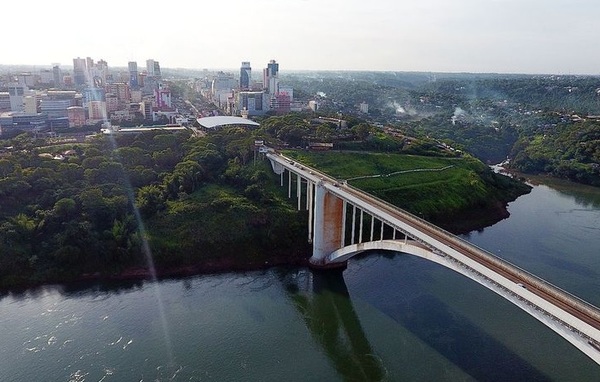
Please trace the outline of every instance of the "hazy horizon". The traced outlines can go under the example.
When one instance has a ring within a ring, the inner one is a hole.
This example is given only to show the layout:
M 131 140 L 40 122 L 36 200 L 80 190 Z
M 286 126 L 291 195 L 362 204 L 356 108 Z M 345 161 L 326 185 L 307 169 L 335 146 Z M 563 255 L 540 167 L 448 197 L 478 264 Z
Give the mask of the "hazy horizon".
M 106 0 L 89 10 L 72 0 L 59 7 L 51 2 L 32 0 L 25 11 L 20 3 L 10 2 L 3 6 L 3 27 L 15 38 L 4 38 L 1 65 L 19 65 L 44 66 L 59 62 L 63 68 L 72 68 L 73 57 L 90 57 L 97 61 L 104 58 L 110 67 L 126 67 L 128 61 L 137 61 L 140 68 L 145 68 L 145 59 L 155 59 L 165 68 L 199 70 L 206 68 L 237 70 L 242 61 L 250 61 L 254 70 L 261 70 L 271 58 L 279 61 L 281 71 L 352 71 L 588 75 L 600 74 L 600 52 L 594 49 L 596 36 L 600 35 L 600 24 L 594 19 L 600 10 L 600 3 L 592 0 L 556 0 L 551 2 L 539 0 L 434 0 L 408 1 L 378 0 L 367 2 L 356 0 L 289 0 L 285 1 L 269 0 L 188 3 L 181 0 L 174 0 L 163 6 Z
M 488 75 L 511 76 L 578 76 L 593 77 L 600 76 L 600 72 L 591 74 L 581 73 L 534 73 L 512 72 L 496 72 L 440 71 L 408 70 L 394 70 L 344 69 L 288 69 L 280 67 L 280 73 L 299 73 L 304 72 L 308 73 L 315 72 L 363 72 L 386 73 L 426 74 L 441 75 L 445 74 L 452 75 Z M 194 68 L 182 67 L 164 67 L 161 62 L 161 70 L 173 70 L 196 71 L 200 72 L 204 70 L 211 72 L 221 71 L 228 73 L 239 74 L 240 67 L 218 67 L 212 68 L 198 67 Z M 35 70 L 48 69 L 52 69 L 52 64 L 4 64 L 0 63 L 0 68 L 13 67 L 21 67 Z M 258 66 L 252 65 L 253 77 L 262 75 L 262 68 L 266 67 L 267 61 L 262 65 Z M 109 65 L 109 69 L 113 70 L 117 69 L 127 71 L 127 65 Z M 138 71 L 142 72 L 146 69 L 144 60 L 137 61 L 138 67 Z M 72 64 L 59 65 L 65 71 L 72 71 Z

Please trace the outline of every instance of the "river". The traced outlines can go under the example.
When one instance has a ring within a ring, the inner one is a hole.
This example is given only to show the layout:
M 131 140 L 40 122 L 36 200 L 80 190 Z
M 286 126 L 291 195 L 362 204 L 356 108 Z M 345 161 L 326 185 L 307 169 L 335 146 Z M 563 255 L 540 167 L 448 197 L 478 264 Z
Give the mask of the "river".
M 600 367 L 532 317 L 480 285 L 435 264 L 408 255 L 372 253 L 350 261 L 346 271 L 329 274 L 313 273 L 306 269 L 273 269 L 257 272 L 199 276 L 172 280 L 101 284 L 56 285 L 0 296 L 0 381 L 416 381 L 600 381 Z M 553 181 L 551 185 L 540 184 L 508 206 L 512 216 L 488 228 L 465 235 L 468 240 L 593 303 L 600 306 L 600 189 Z

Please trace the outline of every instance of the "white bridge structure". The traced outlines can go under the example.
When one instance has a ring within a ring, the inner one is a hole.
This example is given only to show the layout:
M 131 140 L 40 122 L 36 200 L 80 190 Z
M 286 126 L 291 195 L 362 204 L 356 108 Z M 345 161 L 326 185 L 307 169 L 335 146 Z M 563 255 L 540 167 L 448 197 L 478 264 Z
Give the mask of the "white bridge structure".
M 564 338 L 600 365 L 600 309 L 589 303 L 514 265 L 436 226 L 397 207 L 330 177 L 325 174 L 264 147 L 260 149 L 271 162 L 272 168 L 281 178 L 281 186 L 285 185 L 287 177 L 288 197 L 292 198 L 294 189 L 299 210 L 306 208 L 308 212 L 308 240 L 313 244 L 313 253 L 310 262 L 311 266 L 324 269 L 344 265 L 348 259 L 361 252 L 371 250 L 385 250 L 405 253 L 429 260 L 462 274 L 505 298 L 537 319 Z

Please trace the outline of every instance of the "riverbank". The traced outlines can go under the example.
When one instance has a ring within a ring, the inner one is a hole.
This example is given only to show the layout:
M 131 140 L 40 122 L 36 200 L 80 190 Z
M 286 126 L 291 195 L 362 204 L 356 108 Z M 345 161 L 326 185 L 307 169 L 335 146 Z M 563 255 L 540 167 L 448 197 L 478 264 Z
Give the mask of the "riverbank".
M 499 201 L 495 201 L 487 206 L 482 206 L 467 210 L 462 211 L 458 214 L 451 214 L 439 216 L 432 222 L 442 228 L 456 235 L 466 234 L 473 231 L 478 231 L 495 224 L 502 220 L 509 218 L 510 214 L 507 208 L 508 202 L 514 201 L 514 199 L 507 202 Z
M 254 259 L 250 256 L 222 256 L 190 264 L 169 266 L 159 265 L 152 269 L 148 266 L 138 265 L 126 268 L 119 272 L 107 273 L 87 273 L 68 279 L 50 279 L 43 282 L 36 282 L 20 283 L 9 288 L 0 289 L 0 293 L 25 290 L 51 284 L 75 284 L 91 282 L 104 282 L 139 281 L 159 279 L 173 279 L 200 275 L 249 272 L 277 267 L 307 267 L 311 252 L 311 247 L 307 243 L 305 248 L 299 250 L 282 253 L 262 254 L 259 259 Z M 433 223 L 450 232 L 458 235 L 480 230 L 492 225 L 510 216 L 505 204 L 498 202 L 489 208 L 476 208 L 470 211 L 463 211 L 460 215 L 452 214 L 437 218 Z
M 264 254 L 259 261 L 255 261 L 250 257 L 243 257 L 225 256 L 182 266 L 158 267 L 153 270 L 147 267 L 139 266 L 128 268 L 119 273 L 110 275 L 94 274 L 85 274 L 77 281 L 100 281 L 104 280 L 117 281 L 127 281 L 177 278 L 208 274 L 215 274 L 237 272 L 247 272 L 268 269 L 274 267 L 305 267 L 309 265 L 308 261 L 311 255 L 311 249 L 308 244 L 304 251 L 287 252 L 287 253 Z M 456 214 L 450 214 L 438 217 L 433 223 L 450 232 L 457 235 L 466 234 L 473 231 L 479 231 L 511 216 L 507 209 L 507 203 L 497 201 L 488 206 L 475 208 Z
M 233 258 L 226 257 L 201 263 L 188 265 L 165 268 L 160 267 L 153 270 L 147 267 L 135 267 L 129 268 L 117 274 L 111 275 L 89 274 L 83 275 L 79 281 L 90 280 L 145 280 L 173 278 L 186 277 L 207 274 L 232 273 L 239 272 L 247 272 L 268 269 L 274 267 L 301 267 L 308 266 L 309 253 L 297 253 L 289 255 L 280 255 L 268 257 L 269 260 L 258 262 L 240 262 Z
M 297 211 L 295 200 L 289 201 L 287 188 L 280 186 L 279 176 L 274 175 L 267 161 L 243 164 L 231 160 L 226 169 L 195 183 L 189 193 L 179 192 L 181 187 L 170 191 L 178 193 L 167 198 L 165 193 L 171 189 L 147 186 L 136 199 L 143 221 L 130 214 L 114 220 L 110 213 L 115 206 L 127 207 L 126 201 L 111 184 L 106 192 L 95 189 L 74 199 L 63 199 L 56 203 L 49 216 L 40 221 L 24 215 L 12 219 L 7 227 L 11 240 L 2 256 L 8 265 L 0 270 L 0 287 L 4 289 L 83 279 L 93 280 L 112 279 L 145 279 L 184 276 L 206 273 L 240 272 L 276 266 L 304 266 L 312 253 L 308 242 L 307 211 Z M 492 173 L 487 166 L 472 158 L 447 158 L 381 154 L 338 153 L 335 157 L 322 157 L 332 165 L 343 165 L 341 169 L 331 171 L 324 162 L 317 167 L 343 180 L 371 174 L 395 174 L 375 179 L 357 179 L 348 183 L 457 234 L 481 229 L 507 217 L 506 203 L 529 191 L 529 187 L 503 176 Z M 444 170 L 413 172 L 415 168 Z M 75 213 L 80 203 L 85 213 Z M 180 174 L 183 180 L 190 174 Z

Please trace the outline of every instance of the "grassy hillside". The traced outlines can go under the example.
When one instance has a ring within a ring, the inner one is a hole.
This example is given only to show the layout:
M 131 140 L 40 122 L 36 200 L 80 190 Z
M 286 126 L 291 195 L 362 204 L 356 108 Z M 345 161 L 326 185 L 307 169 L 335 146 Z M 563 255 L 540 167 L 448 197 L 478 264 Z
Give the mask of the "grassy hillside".
M 447 226 L 448 217 L 460 213 L 467 215 L 480 215 L 488 210 L 494 211 L 520 195 L 529 192 L 529 186 L 505 176 L 494 173 L 480 161 L 471 157 L 455 158 L 431 157 L 382 153 L 316 152 L 296 151 L 287 151 L 285 154 L 341 180 L 346 180 L 350 184 L 422 217 Z

